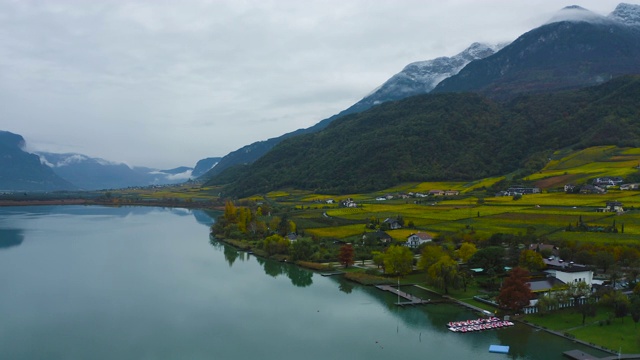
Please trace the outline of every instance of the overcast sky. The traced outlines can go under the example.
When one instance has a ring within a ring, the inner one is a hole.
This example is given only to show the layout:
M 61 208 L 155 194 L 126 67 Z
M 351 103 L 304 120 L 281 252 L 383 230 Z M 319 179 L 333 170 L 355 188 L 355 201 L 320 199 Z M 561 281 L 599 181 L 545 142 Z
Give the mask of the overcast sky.
M 352 105 L 411 62 L 453 55 L 475 42 L 495 43 L 509 41 L 544 23 L 564 6 L 576 4 L 603 15 L 610 13 L 620 1 L 598 0 L 413 0 L 308 0 L 154 1 L 60 0 L 52 1 L 0 0 L 0 129 L 23 135 L 30 150 L 74 152 L 135 165 L 168 168 L 193 165 L 201 158 L 224 155 L 243 146 L 312 125 Z

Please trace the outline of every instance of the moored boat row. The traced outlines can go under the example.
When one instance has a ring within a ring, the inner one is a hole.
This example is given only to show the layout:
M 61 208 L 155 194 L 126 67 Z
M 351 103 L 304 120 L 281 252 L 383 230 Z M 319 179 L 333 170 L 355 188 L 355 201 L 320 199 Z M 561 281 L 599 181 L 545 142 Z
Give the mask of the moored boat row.
M 473 332 L 507 327 L 515 325 L 512 321 L 502 320 L 496 317 L 491 317 L 489 318 L 481 318 L 474 320 L 468 320 L 453 322 L 449 322 L 448 325 L 449 331 L 466 333 L 467 332 Z

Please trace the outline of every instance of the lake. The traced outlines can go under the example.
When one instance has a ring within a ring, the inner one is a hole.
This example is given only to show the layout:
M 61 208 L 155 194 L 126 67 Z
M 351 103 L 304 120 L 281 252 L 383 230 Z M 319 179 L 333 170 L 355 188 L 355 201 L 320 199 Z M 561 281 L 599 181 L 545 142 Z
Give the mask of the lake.
M 40 207 L 0 207 L 0 359 L 306 359 L 562 359 L 561 351 L 581 349 L 600 356 L 605 355 L 524 325 L 505 329 L 469 334 L 450 333 L 446 328 L 446 322 L 478 317 L 467 310 L 450 304 L 436 304 L 401 308 L 392 304 L 397 300 L 393 294 L 343 281 L 340 277 L 326 277 L 282 263 L 260 259 L 210 239 L 208 228 L 213 221 L 204 211 L 145 207 L 39 206 Z M 510 345 L 509 355 L 488 353 L 490 344 Z

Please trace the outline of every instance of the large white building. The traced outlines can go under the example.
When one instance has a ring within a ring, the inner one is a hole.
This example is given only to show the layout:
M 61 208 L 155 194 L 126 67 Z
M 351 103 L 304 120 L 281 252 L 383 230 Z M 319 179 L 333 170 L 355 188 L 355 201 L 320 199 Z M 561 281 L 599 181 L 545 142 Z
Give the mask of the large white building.
M 566 262 L 560 259 L 554 258 L 546 259 L 544 261 L 547 266 L 545 272 L 566 284 L 583 281 L 590 286 L 593 284 L 593 271 L 587 266 L 570 262 Z
M 587 266 L 570 262 L 566 262 L 555 257 L 552 257 L 548 259 L 543 259 L 547 267 L 544 271 L 548 277 L 535 279 L 529 282 L 531 290 L 536 293 L 542 293 L 550 291 L 556 288 L 561 288 L 568 284 L 583 281 L 591 287 L 593 284 L 593 271 Z

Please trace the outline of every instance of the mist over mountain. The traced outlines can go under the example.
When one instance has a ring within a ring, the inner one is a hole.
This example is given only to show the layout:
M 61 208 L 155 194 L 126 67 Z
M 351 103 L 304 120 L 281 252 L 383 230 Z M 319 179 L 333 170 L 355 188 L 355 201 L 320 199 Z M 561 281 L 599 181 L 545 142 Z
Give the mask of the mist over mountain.
M 198 161 L 193 169 L 191 177 L 197 178 L 203 175 L 214 167 L 219 163 L 222 158 L 220 157 L 211 157 L 203 159 Z
M 621 5 L 610 15 L 606 17 L 576 6 L 564 8 L 546 24 L 524 34 L 495 54 L 469 64 L 457 74 L 442 81 L 433 91 L 438 93 L 455 92 L 478 92 L 494 98 L 510 98 L 524 93 L 547 92 L 596 85 L 622 75 L 640 73 L 640 30 L 635 24 L 640 12 L 640 6 Z
M 459 54 L 449 57 L 441 57 L 431 60 L 415 62 L 408 65 L 399 73 L 392 77 L 368 95 L 350 107 L 333 116 L 323 120 L 311 127 L 294 131 L 281 136 L 253 143 L 245 146 L 224 156 L 216 166 L 202 176 L 206 179 L 216 176 L 229 167 L 241 164 L 251 164 L 270 150 L 281 141 L 292 137 L 316 132 L 322 130 L 334 120 L 349 114 L 357 113 L 388 101 L 392 101 L 430 92 L 440 81 L 455 74 L 472 61 L 490 56 L 507 44 L 490 45 L 478 43 L 474 43 Z
M 61 154 L 45 152 L 36 152 L 41 161 L 52 169 L 57 175 L 84 190 L 94 190 L 124 188 L 136 186 L 162 185 L 180 183 L 190 179 L 192 169 L 188 167 L 183 167 L 167 170 L 162 170 L 143 167 L 131 167 L 123 163 L 113 162 L 80 154 L 72 153 Z
M 26 143 L 23 136 L 6 131 L 0 131 L 0 191 L 50 191 L 75 189 L 75 186 L 57 175 L 48 167 L 40 162 L 39 156 L 24 151 Z
M 193 168 L 184 166 L 171 169 L 157 169 L 138 166 L 134 166 L 76 153 L 61 153 L 42 152 L 30 153 L 25 150 L 25 139 L 20 135 L 0 130 L 0 191 L 44 191 L 67 190 L 93 190 L 112 189 L 156 185 L 164 185 L 182 183 L 192 179 Z

